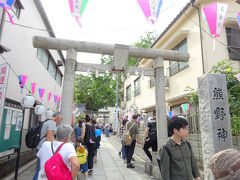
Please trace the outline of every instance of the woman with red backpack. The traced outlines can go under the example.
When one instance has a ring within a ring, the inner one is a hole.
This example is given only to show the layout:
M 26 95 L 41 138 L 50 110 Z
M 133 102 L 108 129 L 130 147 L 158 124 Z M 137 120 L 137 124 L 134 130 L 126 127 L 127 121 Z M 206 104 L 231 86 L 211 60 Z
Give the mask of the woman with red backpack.
M 37 155 L 40 160 L 40 166 L 41 168 L 38 179 L 40 180 L 44 179 L 53 180 L 59 179 L 57 180 L 71 180 L 76 178 L 79 170 L 80 166 L 75 150 L 73 144 L 69 143 L 70 138 L 73 130 L 71 126 L 66 124 L 62 124 L 57 127 L 56 136 L 56 140 L 52 141 L 45 141 L 38 152 Z

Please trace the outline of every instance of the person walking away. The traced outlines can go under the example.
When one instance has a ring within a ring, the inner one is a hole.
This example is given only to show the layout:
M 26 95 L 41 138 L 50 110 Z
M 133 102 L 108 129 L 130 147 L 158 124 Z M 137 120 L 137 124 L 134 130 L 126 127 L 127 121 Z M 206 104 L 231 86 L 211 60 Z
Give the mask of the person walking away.
M 126 163 L 127 163 L 126 155 L 125 148 L 122 142 L 121 143 L 122 145 L 120 153 L 119 151 L 119 156 L 123 155 L 122 156 L 123 162 Z M 127 126 L 125 126 L 128 121 L 129 120 L 123 120 L 122 126 L 120 128 L 120 142 L 122 140 L 122 136 L 124 131 L 126 127 Z
M 78 122 L 78 126 L 76 126 L 74 130 L 73 139 L 75 143 L 75 150 L 77 147 L 77 138 L 80 137 L 81 137 L 82 131 L 82 125 L 84 124 L 82 120 L 79 120 Z
M 109 129 L 109 133 L 113 133 L 113 129 L 112 124 L 111 122 L 108 127 Z
M 96 149 L 96 143 L 95 128 L 96 127 L 92 126 L 90 117 L 88 116 L 90 115 L 86 115 L 85 122 L 86 120 L 86 123 L 84 127 L 82 129 L 82 133 L 81 137 L 84 141 L 84 145 L 86 145 L 88 150 L 88 174 L 91 175 L 92 175 L 93 171 L 93 163 L 94 153 Z
M 85 177 L 86 180 L 89 180 L 88 175 L 88 165 L 87 158 L 88 154 L 87 147 L 83 145 L 83 142 L 80 136 L 77 139 L 77 145 L 76 152 L 80 165 L 80 171 L 84 173 Z
M 187 138 L 188 134 L 188 123 L 184 117 L 176 116 L 175 116 L 170 120 L 168 122 L 168 129 L 171 133 L 172 135 L 165 145 L 164 144 L 160 150 L 160 166 L 162 178 L 164 180 L 193 180 L 193 176 L 195 180 L 200 180 L 200 174 L 197 165 L 191 146 L 189 142 L 185 140 Z
M 94 163 L 97 163 L 97 151 L 99 148 L 100 147 L 101 135 L 100 136 L 96 136 L 96 149 L 94 153 Z M 97 126 L 97 123 L 95 119 L 93 119 L 92 121 L 92 125 L 95 127 L 95 131 L 97 129 L 101 129 Z
M 127 168 L 136 168 L 132 165 L 131 161 L 134 153 L 136 142 L 139 143 L 139 133 L 138 129 L 137 120 L 138 116 L 137 115 L 133 115 L 133 120 L 129 122 L 126 124 L 126 128 L 127 130 L 130 129 L 130 137 L 128 138 L 132 138 L 132 142 L 131 142 L 130 146 L 126 146 L 125 144 L 124 148 L 125 146 L 125 151 L 127 159 Z
M 109 125 L 107 124 L 104 129 L 104 130 L 106 137 L 109 137 Z
M 213 155 L 210 160 L 210 167 L 214 176 L 215 180 L 239 180 L 240 178 L 240 152 L 237 150 L 231 148 L 229 149 L 223 150 Z
M 144 145 L 143 149 L 146 154 L 152 163 L 152 156 L 149 150 L 150 146 L 152 149 L 152 151 L 157 151 L 157 131 L 156 122 L 156 118 L 151 118 L 153 117 L 149 118 L 149 122 L 146 128 L 144 136 Z
M 41 170 L 39 174 L 39 179 L 42 179 L 47 178 L 46 176 L 44 167 L 46 162 L 51 158 L 58 148 L 62 145 L 61 150 L 60 148 L 59 154 L 61 155 L 64 162 L 66 164 L 72 175 L 72 179 L 76 178 L 80 167 L 74 147 L 72 143 L 68 143 L 70 139 L 73 130 L 71 126 L 66 124 L 62 124 L 57 127 L 56 134 L 56 140 L 52 141 L 45 141 L 42 145 L 37 154 L 37 156 L 40 160 L 40 164 Z
M 47 118 L 49 119 L 46 119 L 42 127 L 41 132 L 40 139 L 41 139 L 37 147 L 36 148 L 36 152 L 38 152 L 42 145 L 45 141 L 53 141 L 54 139 L 54 134 L 56 129 L 57 123 L 58 125 L 61 121 L 62 120 L 62 116 L 60 112 L 57 112 L 53 114 L 52 117 Z M 38 157 L 37 162 L 37 168 L 35 174 L 33 178 L 33 180 L 37 180 L 38 178 L 39 173 L 40 169 L 40 161 Z

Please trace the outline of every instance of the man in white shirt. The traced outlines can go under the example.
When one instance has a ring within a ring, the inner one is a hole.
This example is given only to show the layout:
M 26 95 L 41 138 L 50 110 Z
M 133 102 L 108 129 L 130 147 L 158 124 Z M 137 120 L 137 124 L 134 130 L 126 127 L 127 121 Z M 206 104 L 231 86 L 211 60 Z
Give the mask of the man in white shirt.
M 61 122 L 62 118 L 62 116 L 60 112 L 57 112 L 53 114 L 52 117 L 47 118 L 49 119 L 46 119 L 43 125 L 41 130 L 41 134 L 40 139 L 41 139 L 37 147 L 36 146 L 36 151 L 38 152 L 42 145 L 45 141 L 53 141 L 54 137 L 54 133 L 56 129 L 57 124 L 59 124 Z M 38 178 L 38 174 L 40 170 L 40 162 L 38 158 L 37 163 L 37 167 L 36 172 L 33 178 L 33 180 L 37 180 Z
M 72 131 L 73 131 L 72 127 L 69 125 L 62 124 L 57 127 L 56 136 L 56 140 L 52 142 L 51 141 L 47 141 L 43 143 L 40 149 L 37 154 L 37 155 L 40 160 L 40 165 L 41 171 L 39 175 L 45 175 L 45 173 L 41 173 L 44 168 L 45 163 L 53 156 L 52 148 L 51 147 L 51 143 L 53 143 L 53 151 L 56 152 L 57 148 L 63 143 L 65 143 L 60 150 L 59 153 L 62 156 L 63 160 L 71 172 L 72 173 L 72 177 L 74 180 L 77 176 L 80 166 L 73 144 L 69 143 L 68 143 L 70 139 Z

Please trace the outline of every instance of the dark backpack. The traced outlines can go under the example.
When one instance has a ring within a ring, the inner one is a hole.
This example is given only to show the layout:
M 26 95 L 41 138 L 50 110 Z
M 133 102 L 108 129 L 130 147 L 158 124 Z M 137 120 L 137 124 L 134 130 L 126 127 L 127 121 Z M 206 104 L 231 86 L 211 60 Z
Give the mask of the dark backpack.
M 32 149 L 36 148 L 39 143 L 41 140 L 42 139 L 47 136 L 45 135 L 44 137 L 40 138 L 41 134 L 41 130 L 44 123 L 50 119 L 45 120 L 44 122 L 40 122 L 35 126 L 30 129 L 27 133 L 25 137 L 26 146 L 29 148 L 33 148 Z
M 153 123 L 149 124 L 151 125 L 151 130 L 150 128 L 149 136 L 150 140 L 154 141 L 157 140 L 157 133 L 156 124 L 154 127 Z
M 84 140 L 85 145 L 89 148 L 87 149 L 95 149 L 96 147 L 96 143 L 95 128 L 93 126 L 89 125 L 86 124 L 86 126 Z

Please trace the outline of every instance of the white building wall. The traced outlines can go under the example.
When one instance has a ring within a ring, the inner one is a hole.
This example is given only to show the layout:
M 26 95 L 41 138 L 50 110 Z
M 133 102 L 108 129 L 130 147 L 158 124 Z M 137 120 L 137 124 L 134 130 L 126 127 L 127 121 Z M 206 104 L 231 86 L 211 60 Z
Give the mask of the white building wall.
M 33 82 L 37 83 L 34 95 L 44 106 L 52 110 L 56 110 L 56 106 L 53 99 L 53 94 L 58 94 L 56 95 L 62 96 L 62 86 L 60 86 L 50 74 L 47 70 L 37 58 L 37 49 L 33 47 L 32 40 L 33 36 L 37 35 L 42 36 L 50 36 L 48 32 L 46 31 L 37 30 L 26 28 L 16 25 L 15 26 L 7 22 L 3 22 L 2 26 L 1 44 L 11 49 L 11 51 L 3 54 L 5 58 L 11 66 L 15 73 L 11 70 L 9 70 L 8 82 L 6 96 L 8 98 L 20 102 L 21 98 L 21 93 L 17 76 L 14 74 L 21 75 L 27 75 L 28 77 L 26 82 L 26 86 L 28 87 L 28 83 Z M 15 15 L 13 19 L 15 23 L 28 26 L 39 29 L 47 29 L 33 1 L 25 0 L 21 0 L 21 2 L 24 7 L 21 11 L 19 20 Z M 43 101 L 41 101 L 38 92 L 38 88 L 45 88 L 45 92 L 44 94 Z M 55 61 L 61 59 L 57 51 L 50 51 Z M 47 101 L 47 92 L 53 92 L 50 102 Z M 23 95 L 28 94 L 27 90 L 25 88 L 23 91 Z M 9 19 L 5 13 L 4 20 L 8 21 Z M 0 58 L 0 63 L 4 63 L 4 59 Z M 61 71 L 63 72 L 63 67 L 61 67 Z M 43 115 L 42 119 L 45 118 Z
M 170 50 L 182 41 L 178 41 L 179 32 L 184 31 L 188 32 L 186 36 L 187 40 L 187 45 L 190 56 L 189 63 L 189 67 L 179 72 L 172 76 L 169 76 L 169 61 L 164 61 L 164 68 L 165 76 L 168 76 L 169 84 L 169 88 L 166 88 L 165 95 L 166 101 L 171 100 L 171 102 L 167 103 L 167 110 L 171 110 L 168 108 L 172 105 L 179 103 L 183 103 L 184 98 L 177 100 L 172 100 L 185 95 L 187 92 L 184 91 L 187 85 L 197 90 L 197 78 L 203 75 L 203 67 L 201 51 L 201 44 L 198 14 L 196 9 L 192 8 L 191 10 L 187 10 L 168 31 L 164 35 L 156 44 L 154 47 L 160 49 L 166 49 Z M 204 65 L 205 73 L 208 73 L 214 65 L 221 61 L 225 59 L 229 59 L 227 47 L 223 45 L 216 41 L 216 46 L 214 51 L 213 48 L 213 41 L 211 37 L 204 32 L 202 32 L 203 43 Z M 134 103 L 140 108 L 147 108 L 155 105 L 155 88 L 149 88 L 148 83 L 150 77 L 145 77 L 143 81 L 141 78 L 141 94 L 134 98 L 134 82 L 135 78 L 131 76 L 125 80 L 124 85 L 124 90 L 125 102 L 126 100 L 126 87 L 131 83 L 132 91 L 132 99 L 126 102 L 126 109 L 128 109 L 131 104 Z M 236 19 L 237 14 L 240 10 L 239 5 L 233 0 L 225 0 L 221 2 L 229 4 L 228 11 L 225 19 Z M 225 27 L 228 26 L 226 21 L 220 38 L 216 38 L 226 45 L 227 43 Z M 153 66 L 153 60 L 143 60 L 140 62 L 140 66 L 151 67 Z M 216 0 L 207 1 L 203 0 L 201 6 L 202 7 L 212 3 L 217 2 Z M 205 20 L 201 17 L 202 28 L 208 31 Z M 239 61 L 232 61 L 239 70 L 240 65 Z
M 225 0 L 220 2 L 228 4 L 228 8 L 225 19 L 225 24 L 222 31 L 221 36 L 216 38 L 215 45 L 215 50 L 213 50 L 213 45 L 214 41 L 213 40 L 210 36 L 205 33 L 203 33 L 203 38 L 204 54 L 204 58 L 205 58 L 207 62 L 205 66 L 206 72 L 210 71 L 212 66 L 217 64 L 217 62 L 224 60 L 229 58 L 227 47 L 220 43 L 221 42 L 227 45 L 226 32 L 225 27 L 228 27 L 227 22 L 227 20 L 231 20 L 236 21 L 236 19 L 237 15 L 240 10 L 240 8 L 239 4 L 237 4 L 235 0 Z M 203 1 L 205 2 L 201 4 L 201 7 L 205 7 L 205 6 L 218 1 L 214 0 L 209 1 Z M 204 29 L 208 30 L 207 24 L 206 23 L 204 19 L 202 19 L 202 25 Z M 240 66 L 239 61 L 234 61 L 236 67 L 240 69 Z M 236 28 L 240 28 L 236 22 L 235 24 Z M 203 12 L 202 15 L 203 17 Z M 220 42 L 217 41 L 219 40 Z

